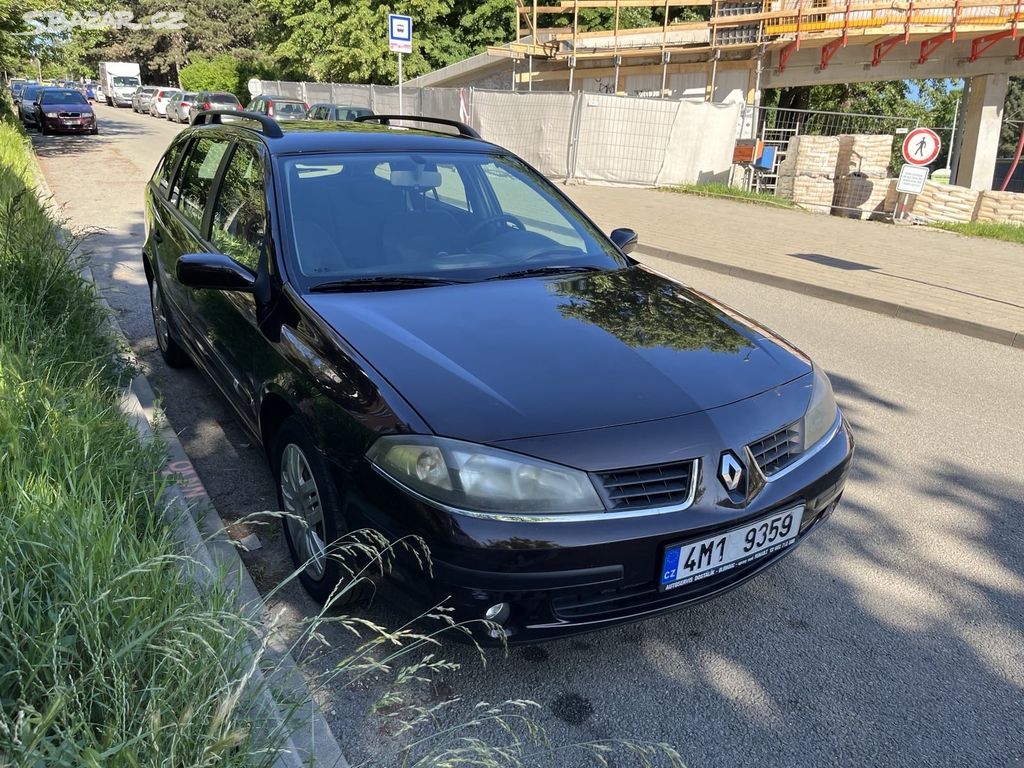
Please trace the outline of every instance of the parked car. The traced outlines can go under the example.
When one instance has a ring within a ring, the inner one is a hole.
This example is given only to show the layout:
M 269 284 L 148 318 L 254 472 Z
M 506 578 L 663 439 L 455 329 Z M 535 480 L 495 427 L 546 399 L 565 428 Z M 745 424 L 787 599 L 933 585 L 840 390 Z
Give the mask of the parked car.
M 150 101 L 159 89 L 157 86 L 145 86 L 139 85 L 131 96 L 131 107 L 134 112 L 141 113 L 148 110 Z
M 9 79 L 7 84 L 13 95 L 16 90 L 20 90 L 20 88 L 30 81 L 25 78 L 13 77 Z
M 29 86 L 39 84 L 32 81 L 28 81 L 20 80 L 20 81 L 13 83 L 11 87 L 12 100 L 16 108 L 17 107 L 24 89 Z
M 24 86 L 21 90 L 15 103 L 17 108 L 19 118 L 24 125 L 38 128 L 34 107 L 34 103 L 39 91 L 46 86 L 36 83 L 31 83 Z
M 280 121 L 297 120 L 304 120 L 309 108 L 303 101 L 296 99 L 290 99 L 273 96 L 260 95 L 253 98 L 248 105 L 247 110 L 266 115 Z
M 89 133 L 94 135 L 98 134 L 98 127 L 93 110 L 88 101 L 77 88 L 41 88 L 34 101 L 35 123 L 42 134 L 57 133 Z
M 189 122 L 191 110 L 193 106 L 197 93 L 179 91 L 171 96 L 167 106 L 165 115 L 168 120 L 176 122 Z
M 337 105 L 325 103 L 319 103 L 311 106 L 307 112 L 306 117 L 311 120 L 352 121 L 359 117 L 370 116 L 374 114 L 372 110 L 362 107 L 358 107 L 343 105 Z
M 267 456 L 277 487 L 285 538 L 309 594 L 325 601 L 345 572 L 331 549 L 344 533 L 369 526 L 392 540 L 420 536 L 431 551 L 431 576 L 399 554 L 394 571 L 404 594 L 428 606 L 446 597 L 456 620 L 486 619 L 504 628 L 510 642 L 537 641 L 640 619 L 707 599 L 743 583 L 787 555 L 837 508 L 850 466 L 854 441 L 824 372 L 791 344 L 711 298 L 661 275 L 629 257 L 638 235 L 627 228 L 604 235 L 568 197 L 518 157 L 481 139 L 469 126 L 415 116 L 408 120 L 452 124 L 461 135 L 370 126 L 370 120 L 288 128 L 261 114 L 246 112 L 227 125 L 201 115 L 170 144 L 146 189 L 144 259 L 159 350 L 172 367 L 194 362 L 214 382 Z
M 201 91 L 196 98 L 191 109 L 191 115 L 200 112 L 212 110 L 236 110 L 241 111 L 242 107 L 239 101 L 235 95 L 229 92 L 207 91 Z
M 89 101 L 93 102 L 97 100 L 96 92 L 97 84 L 93 82 L 86 82 L 84 86 L 84 94 Z
M 154 117 L 164 117 L 166 113 L 167 104 L 171 96 L 177 93 L 181 93 L 181 89 L 166 87 L 160 87 L 155 93 L 151 99 L 147 110 L 150 115 Z

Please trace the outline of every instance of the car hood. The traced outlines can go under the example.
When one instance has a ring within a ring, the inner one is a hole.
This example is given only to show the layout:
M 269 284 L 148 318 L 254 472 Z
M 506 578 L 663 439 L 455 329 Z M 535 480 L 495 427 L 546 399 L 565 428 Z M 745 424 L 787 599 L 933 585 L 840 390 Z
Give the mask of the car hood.
M 556 279 L 527 278 L 373 293 L 306 294 L 303 299 L 395 387 L 438 434 L 482 443 L 599 428 L 679 416 L 725 405 L 760 393 L 804 375 L 811 369 L 808 359 L 774 335 L 706 297 L 638 266 L 622 270 Z
M 85 104 L 79 104 L 53 103 L 41 102 L 40 107 L 44 112 L 48 111 L 53 112 L 77 112 L 83 114 L 92 114 L 93 112 L 91 105 Z

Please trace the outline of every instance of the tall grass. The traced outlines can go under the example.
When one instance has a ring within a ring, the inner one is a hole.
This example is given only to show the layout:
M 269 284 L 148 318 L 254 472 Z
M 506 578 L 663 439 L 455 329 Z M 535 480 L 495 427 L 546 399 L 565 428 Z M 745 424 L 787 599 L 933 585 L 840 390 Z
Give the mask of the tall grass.
M 247 672 L 241 644 L 252 635 L 252 622 L 231 610 L 229 596 L 218 588 L 202 595 L 180 576 L 181 563 L 161 515 L 162 455 L 155 446 L 143 444 L 117 408 L 116 367 L 110 362 L 114 344 L 104 333 L 104 317 L 91 286 L 79 277 L 73 243 L 59 242 L 52 221 L 27 184 L 32 174 L 24 137 L 15 125 L 0 122 L 0 762 L 28 766 L 247 766 L 271 763 L 273 755 L 266 742 L 256 745 L 236 693 Z
M 468 717 L 453 723 L 446 717 L 454 702 L 420 706 L 414 689 L 458 668 L 443 658 L 442 643 L 453 632 L 469 635 L 469 627 L 455 624 L 441 605 L 424 618 L 428 623 L 389 629 L 334 609 L 339 599 L 374 572 L 387 572 L 395 546 L 410 548 L 429 571 L 429 553 L 415 540 L 391 544 L 363 531 L 336 545 L 331 557 L 368 564 L 352 573 L 320 613 L 283 626 L 279 613 L 266 624 L 267 608 L 295 573 L 257 605 L 242 611 L 225 581 L 214 576 L 201 591 L 186 574 L 204 566 L 183 554 L 164 520 L 164 455 L 159 445 L 143 441 L 118 409 L 120 371 L 93 286 L 79 276 L 78 244 L 57 238 L 53 219 L 31 190 L 32 166 L 25 137 L 8 117 L 0 120 L 0 766 L 91 768 L 188 767 L 257 768 L 274 764 L 293 719 L 279 729 L 257 702 L 289 653 L 307 659 L 332 657 L 325 629 L 333 624 L 358 636 L 355 649 L 308 682 L 313 690 L 340 690 L 372 680 L 383 685 L 377 715 L 395 724 L 371 765 L 425 768 L 555 766 L 567 751 L 583 751 L 601 765 L 620 753 L 628 766 L 682 765 L 677 752 L 667 745 L 607 740 L 554 746 L 535 719 L 536 703 L 516 700 L 475 706 Z M 308 701 L 290 688 L 281 692 L 286 719 Z
M 1009 242 L 1024 244 L 1024 225 L 1018 223 L 1002 222 L 932 222 L 931 226 L 969 236 L 1001 240 Z
M 771 193 L 748 190 L 723 183 L 706 183 L 704 184 L 689 184 L 661 187 L 662 191 L 667 191 L 704 197 L 712 197 L 736 200 L 756 204 L 784 208 L 794 208 L 795 204 L 790 200 L 775 195 Z

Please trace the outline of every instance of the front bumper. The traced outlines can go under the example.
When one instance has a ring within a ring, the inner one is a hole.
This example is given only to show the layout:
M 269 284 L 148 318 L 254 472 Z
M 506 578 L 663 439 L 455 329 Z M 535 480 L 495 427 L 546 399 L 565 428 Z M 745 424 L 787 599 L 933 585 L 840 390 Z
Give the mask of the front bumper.
M 732 504 L 721 494 L 714 461 L 702 460 L 697 498 L 692 507 L 678 512 L 633 517 L 615 516 L 596 522 L 510 522 L 447 514 L 409 496 L 368 467 L 355 484 L 361 491 L 349 494 L 347 516 L 377 529 L 393 540 L 412 533 L 423 537 L 431 551 L 433 578 L 427 579 L 416 565 L 396 568 L 401 593 L 413 600 L 419 609 L 445 600 L 459 621 L 480 620 L 490 606 L 506 602 L 510 609 L 503 625 L 509 643 L 525 643 L 558 638 L 651 617 L 715 597 L 742 584 L 787 555 L 834 510 L 844 490 L 855 444 L 848 425 L 842 417 L 830 437 L 797 465 L 767 482 L 747 504 Z M 658 589 L 663 554 L 667 546 L 708 537 L 800 503 L 805 509 L 798 536 L 792 545 L 730 571 L 668 591 Z M 410 529 L 401 521 L 417 521 Z M 497 640 L 483 633 L 481 641 Z
M 66 123 L 60 118 L 43 117 L 44 123 L 47 130 L 57 133 L 88 133 L 92 131 L 96 124 L 94 119 L 87 121 L 83 121 L 76 125 L 70 125 Z

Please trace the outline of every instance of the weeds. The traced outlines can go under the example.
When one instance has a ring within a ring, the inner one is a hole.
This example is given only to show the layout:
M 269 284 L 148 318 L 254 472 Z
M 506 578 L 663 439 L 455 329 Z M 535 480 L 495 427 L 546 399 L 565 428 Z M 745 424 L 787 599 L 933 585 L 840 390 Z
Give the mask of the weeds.
M 738 200 L 761 205 L 784 208 L 794 208 L 795 204 L 790 200 L 769 193 L 752 191 L 721 183 L 710 183 L 708 184 L 690 184 L 662 187 L 664 191 L 708 197 L 713 197 Z
M 1015 223 L 995 222 L 972 222 L 968 223 L 954 222 L 932 222 L 931 226 L 969 236 L 1001 240 L 1016 243 L 1024 243 L 1024 225 Z

